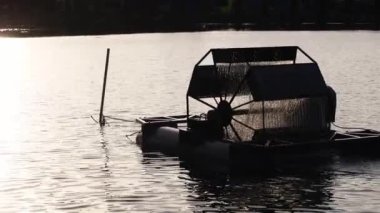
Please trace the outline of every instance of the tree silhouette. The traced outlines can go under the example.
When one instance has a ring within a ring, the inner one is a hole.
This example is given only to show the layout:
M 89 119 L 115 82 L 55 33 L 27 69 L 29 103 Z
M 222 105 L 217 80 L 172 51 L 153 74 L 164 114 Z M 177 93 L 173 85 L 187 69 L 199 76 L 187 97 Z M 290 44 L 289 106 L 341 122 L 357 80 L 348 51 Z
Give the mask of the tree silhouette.
M 379 29 L 380 23 L 380 0 L 242 0 L 37 0 L 0 0 L 0 28 L 19 28 L 42 29 L 52 33 L 73 34 L 90 34 L 165 31 L 202 30 L 206 23 L 219 23 L 220 28 L 233 26 L 240 29 L 243 23 L 249 23 L 250 29 L 334 29 L 330 23 L 339 21 L 344 28 L 358 28 Z

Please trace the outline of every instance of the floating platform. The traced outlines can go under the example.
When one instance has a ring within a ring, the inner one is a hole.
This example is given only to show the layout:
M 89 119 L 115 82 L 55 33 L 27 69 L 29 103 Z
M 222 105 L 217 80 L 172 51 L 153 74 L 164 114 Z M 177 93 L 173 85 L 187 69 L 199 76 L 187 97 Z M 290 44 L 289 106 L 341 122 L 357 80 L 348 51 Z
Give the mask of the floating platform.
M 261 169 L 316 165 L 330 161 L 334 156 L 358 156 L 379 157 L 380 143 L 380 132 L 372 130 L 362 130 L 342 132 L 333 131 L 329 134 L 317 139 L 306 139 L 302 142 L 296 141 L 276 139 L 270 140 L 265 144 L 258 144 L 250 142 L 236 142 L 229 140 L 208 139 L 188 128 L 186 124 L 186 115 L 182 116 L 155 117 L 145 118 L 141 118 L 137 121 L 142 124 L 142 132 L 138 135 L 136 140 L 144 152 L 153 152 L 157 151 L 170 156 L 179 156 L 183 161 L 200 166 L 213 167 L 219 167 L 224 171 L 227 169 L 231 169 L 243 171 L 253 171 Z

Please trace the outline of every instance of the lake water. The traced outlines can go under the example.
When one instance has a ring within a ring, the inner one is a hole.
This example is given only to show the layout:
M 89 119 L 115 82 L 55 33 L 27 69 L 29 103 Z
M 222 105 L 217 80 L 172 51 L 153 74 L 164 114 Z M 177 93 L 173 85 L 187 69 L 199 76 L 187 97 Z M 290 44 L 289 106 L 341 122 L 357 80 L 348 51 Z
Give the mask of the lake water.
M 164 156 L 157 153 L 143 153 L 126 135 L 139 130 L 140 126 L 132 122 L 109 121 L 109 125 L 101 129 L 89 116 L 98 117 L 103 77 L 106 49 L 111 47 L 111 53 L 104 114 L 130 120 L 143 116 L 185 114 L 185 95 L 194 64 L 211 48 L 228 47 L 299 45 L 318 61 L 327 83 L 333 86 L 338 96 L 337 123 L 346 126 L 380 129 L 380 32 L 355 31 L 339 32 L 242 32 L 226 31 L 217 32 L 119 35 L 37 38 L 0 38 L 0 113 L 0 212 L 80 211 L 84 212 L 151 211 L 267 211 L 278 210 L 309 211 L 359 211 L 378 212 L 380 207 L 380 159 L 363 158 L 350 160 L 336 159 L 331 164 L 308 171 L 281 171 L 266 175 L 256 174 L 245 177 L 203 175 L 182 167 L 177 158 Z

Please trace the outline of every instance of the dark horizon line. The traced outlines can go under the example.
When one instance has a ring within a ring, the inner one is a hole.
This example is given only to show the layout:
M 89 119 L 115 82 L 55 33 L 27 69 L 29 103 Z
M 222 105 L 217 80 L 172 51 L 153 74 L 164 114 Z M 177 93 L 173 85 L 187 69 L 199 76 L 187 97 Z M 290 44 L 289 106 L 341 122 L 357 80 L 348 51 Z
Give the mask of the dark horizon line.
M 229 30 L 240 31 L 351 31 L 360 30 L 379 31 L 380 27 L 378 25 L 371 23 L 356 23 L 348 25 L 344 23 L 327 23 L 321 27 L 318 23 L 305 23 L 295 26 L 264 25 L 266 26 L 250 23 L 201 23 L 196 26 L 186 27 L 170 27 L 158 29 L 154 28 L 136 29 L 130 28 L 107 30 L 99 30 L 95 29 L 89 30 L 78 30 L 73 31 L 71 30 L 57 29 L 16 27 L 12 27 L 0 29 L 0 37 L 41 37 L 64 36 L 108 35 L 117 34 L 128 34 L 151 33 L 167 33 L 196 32 L 219 31 L 225 31 Z

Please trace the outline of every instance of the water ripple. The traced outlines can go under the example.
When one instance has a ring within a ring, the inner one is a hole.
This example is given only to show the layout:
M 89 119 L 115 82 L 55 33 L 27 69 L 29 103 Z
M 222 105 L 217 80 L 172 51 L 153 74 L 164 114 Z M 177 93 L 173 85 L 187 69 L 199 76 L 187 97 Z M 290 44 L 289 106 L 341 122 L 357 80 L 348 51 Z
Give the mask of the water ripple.
M 359 159 L 348 161 L 336 158 L 330 166 L 312 171 L 279 171 L 272 174 L 258 174 L 246 177 L 216 174 L 205 174 L 186 167 L 178 158 L 165 156 L 159 153 L 143 153 L 126 135 L 140 130 L 140 126 L 134 123 L 111 120 L 105 128 L 100 128 L 89 116 L 98 117 L 104 65 L 105 49 L 111 47 L 111 57 L 104 111 L 106 115 L 132 120 L 137 117 L 166 114 L 184 114 L 187 85 L 194 65 L 209 48 L 226 47 L 300 45 L 318 61 L 326 80 L 337 91 L 339 104 L 337 114 L 338 123 L 344 126 L 359 126 L 380 129 L 380 83 L 380 63 L 380 37 L 378 32 L 229 32 L 218 32 L 62 37 L 22 39 L 0 38 L 1 70 L 7 73 L 6 77 L 0 79 L 0 96 L 8 100 L 0 105 L 3 124 L 0 129 L 0 212 L 52 212 L 56 211 L 121 212 L 143 211 L 148 212 L 253 212 L 291 211 L 296 212 L 377 212 L 380 206 L 380 159 Z

